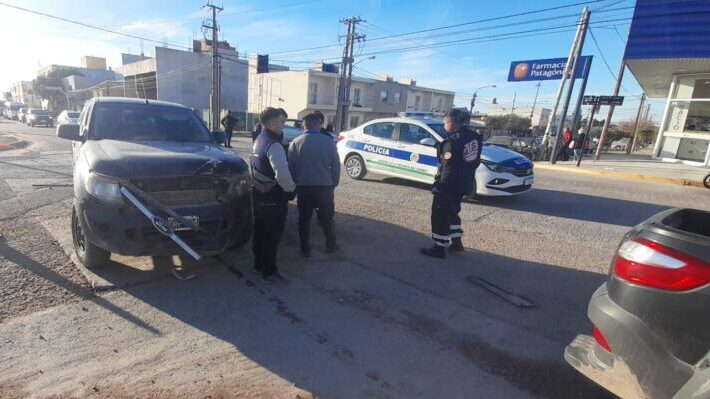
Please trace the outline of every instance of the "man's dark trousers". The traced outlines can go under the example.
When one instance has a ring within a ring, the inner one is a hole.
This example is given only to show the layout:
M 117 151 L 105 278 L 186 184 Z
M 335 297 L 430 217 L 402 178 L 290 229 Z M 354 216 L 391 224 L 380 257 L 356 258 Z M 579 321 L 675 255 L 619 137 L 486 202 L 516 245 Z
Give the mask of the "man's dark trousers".
M 270 276 L 277 272 L 276 264 L 279 241 L 285 225 L 288 211 L 288 199 L 281 193 L 277 195 L 263 194 L 253 190 L 254 224 L 254 235 L 252 239 L 254 260 L 255 269 L 261 272 L 263 276 Z
M 225 133 L 226 133 L 226 145 L 227 147 L 231 147 L 231 143 L 233 135 L 233 129 L 227 129 Z
M 314 209 L 318 209 L 317 216 L 324 233 L 326 240 L 326 248 L 330 250 L 336 246 L 336 242 L 334 224 L 334 187 L 330 186 L 301 186 L 297 187 L 299 219 L 298 228 L 301 247 L 302 250 L 306 251 L 310 250 L 310 223 Z
M 463 233 L 461 226 L 461 220 L 459 216 L 461 205 L 462 196 L 458 194 L 435 190 L 433 194 L 434 196 L 432 204 L 431 216 L 432 232 L 432 237 L 436 245 L 445 247 L 449 245 L 452 238 L 461 238 Z

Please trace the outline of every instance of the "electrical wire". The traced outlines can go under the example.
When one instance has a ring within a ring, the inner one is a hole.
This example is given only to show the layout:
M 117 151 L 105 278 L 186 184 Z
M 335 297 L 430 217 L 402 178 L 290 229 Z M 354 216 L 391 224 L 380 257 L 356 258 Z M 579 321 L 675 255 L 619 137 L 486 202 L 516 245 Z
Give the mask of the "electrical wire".
M 597 50 L 612 78 L 613 79 L 618 79 L 618 76 L 615 75 L 598 43 L 591 27 L 588 28 L 589 32 L 595 46 Z M 627 93 L 632 96 L 641 97 L 637 95 L 632 93 L 621 84 L 621 88 Z

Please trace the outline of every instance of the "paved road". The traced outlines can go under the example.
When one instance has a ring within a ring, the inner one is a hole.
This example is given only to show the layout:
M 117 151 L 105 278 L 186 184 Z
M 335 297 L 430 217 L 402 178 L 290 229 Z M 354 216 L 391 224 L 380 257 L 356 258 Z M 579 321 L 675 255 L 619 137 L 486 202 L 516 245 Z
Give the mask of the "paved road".
M 321 243 L 311 261 L 305 262 L 298 256 L 293 207 L 280 256 L 281 269 L 293 281 L 289 288 L 268 288 L 256 283 L 247 251 L 234 254 L 235 273 L 219 265 L 201 268 L 199 278 L 185 282 L 159 276 L 84 300 L 87 295 L 85 283 L 75 276 L 66 255 L 55 249 L 51 257 L 40 251 L 26 253 L 30 237 L 11 230 L 0 250 L 3 269 L 24 270 L 69 295 L 6 315 L 1 326 L 0 392 L 22 396 L 30 391 L 42 397 L 60 393 L 85 397 L 120 396 L 130 392 L 159 397 L 238 397 L 294 397 L 300 388 L 327 398 L 534 397 L 595 398 L 607 395 L 562 363 L 562 348 L 578 333 L 592 330 L 585 314 L 588 297 L 604 279 L 611 255 L 624 232 L 650 215 L 674 205 L 710 209 L 707 193 L 700 189 L 540 171 L 535 191 L 513 199 L 489 199 L 462 207 L 467 254 L 443 261 L 424 259 L 416 251 L 428 244 L 430 194 L 426 186 L 372 175 L 362 182 L 344 178 L 337 192 L 337 226 L 343 252 L 335 258 L 324 255 Z M 31 148 L 66 152 L 62 155 L 28 154 L 2 159 L 51 172 L 12 166 L 0 168 L 1 179 L 52 178 L 70 170 L 66 144 L 46 137 L 40 128 L 14 132 L 44 141 Z M 23 192 L 16 181 L 4 202 L 20 196 L 13 208 L 3 208 L 0 218 L 16 222 L 20 211 L 44 190 Z M 535 303 L 534 308 L 520 309 L 472 283 L 481 278 Z M 46 196 L 51 205 L 35 218 L 66 215 L 68 191 L 54 190 Z M 96 272 L 112 279 L 114 268 L 128 267 L 116 263 Z M 240 138 L 235 144 L 240 152 L 248 149 L 249 142 Z M 34 310 L 57 303 L 64 303 L 41 313 Z M 6 308 L 9 289 L 0 298 Z M 32 230 L 40 238 L 47 234 Z

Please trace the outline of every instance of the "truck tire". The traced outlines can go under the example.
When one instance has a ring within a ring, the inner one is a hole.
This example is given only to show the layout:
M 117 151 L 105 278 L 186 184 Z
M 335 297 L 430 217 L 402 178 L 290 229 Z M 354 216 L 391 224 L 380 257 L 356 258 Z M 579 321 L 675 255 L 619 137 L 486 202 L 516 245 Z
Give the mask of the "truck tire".
M 252 214 L 251 209 L 246 214 L 247 221 L 241 231 L 237 232 L 237 237 L 234 243 L 229 248 L 229 250 L 237 250 L 239 249 L 248 243 L 252 236 L 253 228 L 253 218 Z
M 83 265 L 88 268 L 94 268 L 98 266 L 104 265 L 109 262 L 111 253 L 89 242 L 86 238 L 82 228 L 75 208 L 72 208 L 72 239 L 75 252 L 78 258 Z
M 365 163 L 361 156 L 357 154 L 351 154 L 346 158 L 344 163 L 346 172 L 349 177 L 359 180 L 364 178 L 367 173 Z

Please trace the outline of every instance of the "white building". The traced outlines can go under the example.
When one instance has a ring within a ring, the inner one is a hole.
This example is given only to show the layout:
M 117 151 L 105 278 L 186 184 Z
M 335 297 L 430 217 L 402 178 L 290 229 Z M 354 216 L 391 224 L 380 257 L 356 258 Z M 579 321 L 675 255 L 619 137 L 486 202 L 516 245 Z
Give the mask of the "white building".
M 302 118 L 307 114 L 317 110 L 322 111 L 326 118 L 326 123 L 334 123 L 337 104 L 339 81 L 339 72 L 323 72 L 324 64 L 320 63 L 311 69 L 296 71 L 274 65 L 269 65 L 269 72 L 257 74 L 257 59 L 254 55 L 250 60 L 249 77 L 249 112 L 257 114 L 267 106 L 284 108 L 291 118 Z M 351 105 L 349 110 L 347 126 L 351 128 L 374 119 L 396 115 L 401 112 L 431 112 L 440 116 L 453 106 L 454 92 L 430 88 L 419 87 L 414 80 L 407 78 L 397 82 L 390 76 L 385 75 L 375 79 L 353 76 L 350 95 Z
M 33 86 L 31 81 L 20 81 L 13 84 L 10 90 L 12 100 L 26 105 L 30 107 L 34 107 L 37 108 L 41 106 L 41 98 L 33 92 Z

